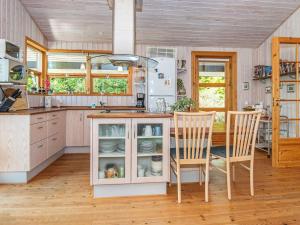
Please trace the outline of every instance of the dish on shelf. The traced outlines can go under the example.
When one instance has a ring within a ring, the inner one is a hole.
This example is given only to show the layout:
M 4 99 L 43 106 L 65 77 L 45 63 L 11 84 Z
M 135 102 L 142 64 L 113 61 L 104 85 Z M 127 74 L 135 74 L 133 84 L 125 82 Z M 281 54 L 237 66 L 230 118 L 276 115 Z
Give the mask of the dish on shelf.
M 141 142 L 139 146 L 139 152 L 142 153 L 148 153 L 153 152 L 153 150 L 155 146 L 155 143 L 154 145 L 153 141 L 144 140 L 142 141 Z
M 117 146 L 116 151 L 120 153 L 124 153 L 125 151 L 125 143 L 119 143 Z
M 115 151 L 117 147 L 117 145 L 118 145 L 116 141 L 112 140 L 101 140 L 99 143 L 100 152 L 107 153 L 111 153 Z

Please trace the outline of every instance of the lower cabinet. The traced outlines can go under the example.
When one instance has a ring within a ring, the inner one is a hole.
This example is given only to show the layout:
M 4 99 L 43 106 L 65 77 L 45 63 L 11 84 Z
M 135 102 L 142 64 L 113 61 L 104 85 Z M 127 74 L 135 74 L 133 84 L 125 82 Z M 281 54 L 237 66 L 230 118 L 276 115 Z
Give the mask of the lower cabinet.
M 35 167 L 47 159 L 47 141 L 46 139 L 31 145 L 30 150 L 30 167 L 31 169 Z
M 114 184 L 167 182 L 169 179 L 169 135 L 170 123 L 169 119 L 150 119 L 145 118 L 141 119 L 93 119 L 92 138 L 92 172 L 92 184 Z
M 65 121 L 66 113 L 63 111 L 59 112 L 56 112 L 41 114 L 37 116 L 36 115 L 32 116 L 31 120 L 33 124 L 30 125 L 30 143 L 29 168 L 30 170 L 34 168 L 65 147 L 66 119 Z
M 84 111 L 78 110 L 69 110 L 67 111 L 66 126 L 66 146 L 84 146 L 83 131 L 84 123 L 83 121 Z

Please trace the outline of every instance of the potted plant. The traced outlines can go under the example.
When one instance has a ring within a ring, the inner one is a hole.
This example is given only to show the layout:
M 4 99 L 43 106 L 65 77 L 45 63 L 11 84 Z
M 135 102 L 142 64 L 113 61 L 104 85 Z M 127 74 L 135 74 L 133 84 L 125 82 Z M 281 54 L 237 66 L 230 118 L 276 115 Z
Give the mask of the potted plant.
M 195 106 L 195 102 L 191 98 L 185 97 L 183 97 L 179 99 L 176 103 L 171 106 L 171 111 L 174 112 L 187 112 L 192 110 Z

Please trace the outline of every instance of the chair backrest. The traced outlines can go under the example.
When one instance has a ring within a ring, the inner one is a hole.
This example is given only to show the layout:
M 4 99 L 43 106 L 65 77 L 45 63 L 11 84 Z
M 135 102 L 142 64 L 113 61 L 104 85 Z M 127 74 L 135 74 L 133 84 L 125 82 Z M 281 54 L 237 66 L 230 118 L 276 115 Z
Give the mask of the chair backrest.
M 175 130 L 176 146 L 176 154 L 177 160 L 186 160 L 203 159 L 204 154 L 203 153 L 206 148 L 206 153 L 207 159 L 209 158 L 212 134 L 213 124 L 214 122 L 215 112 L 175 112 L 174 115 Z M 179 147 L 179 140 L 181 137 L 183 140 L 183 156 L 180 157 Z
M 230 153 L 230 148 L 232 145 L 232 155 L 229 157 L 240 158 L 246 158 L 250 156 L 254 157 L 255 144 L 259 123 L 259 121 L 261 116 L 261 112 L 242 112 L 230 111 L 227 113 L 226 140 L 226 155 L 228 156 Z M 233 130 L 233 138 L 229 137 L 232 135 Z

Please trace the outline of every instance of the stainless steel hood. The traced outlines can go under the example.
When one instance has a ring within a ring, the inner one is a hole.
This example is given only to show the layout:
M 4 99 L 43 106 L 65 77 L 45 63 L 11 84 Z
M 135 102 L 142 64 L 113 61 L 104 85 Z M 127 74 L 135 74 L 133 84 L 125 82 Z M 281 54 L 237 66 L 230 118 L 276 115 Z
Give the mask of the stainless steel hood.
M 108 5 L 113 11 L 113 54 L 95 56 L 92 58 L 97 58 L 97 61 L 103 64 L 112 64 L 115 66 L 123 66 L 146 67 L 155 67 L 159 63 L 152 59 L 146 57 L 135 55 L 135 47 L 136 25 L 136 11 L 142 11 L 143 0 L 108 0 Z

